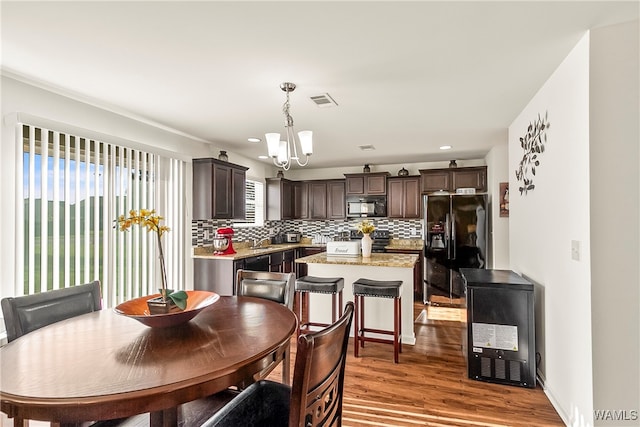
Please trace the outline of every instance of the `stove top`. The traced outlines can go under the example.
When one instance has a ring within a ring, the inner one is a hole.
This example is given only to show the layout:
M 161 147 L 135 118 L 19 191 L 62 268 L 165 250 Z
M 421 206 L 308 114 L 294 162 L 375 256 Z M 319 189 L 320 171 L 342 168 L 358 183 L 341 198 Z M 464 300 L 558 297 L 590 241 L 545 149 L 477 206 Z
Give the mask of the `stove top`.
M 385 252 L 385 247 L 389 245 L 390 236 L 390 232 L 387 230 L 375 230 L 371 233 L 372 243 L 372 252 L 379 253 Z M 351 240 L 361 240 L 363 236 L 356 230 L 350 230 L 350 236 Z

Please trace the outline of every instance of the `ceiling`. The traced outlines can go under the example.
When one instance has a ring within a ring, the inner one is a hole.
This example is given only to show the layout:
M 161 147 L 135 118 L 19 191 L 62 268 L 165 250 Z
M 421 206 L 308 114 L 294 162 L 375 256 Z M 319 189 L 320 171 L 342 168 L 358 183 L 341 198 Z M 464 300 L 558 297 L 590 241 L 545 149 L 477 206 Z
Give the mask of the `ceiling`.
M 153 122 L 250 158 L 267 153 L 264 132 L 283 132 L 285 95 L 278 86 L 287 80 L 299 86 L 291 95 L 291 112 L 297 130 L 314 130 L 314 151 L 310 167 L 326 167 L 406 163 L 481 158 L 496 144 L 505 142 L 509 125 L 588 29 L 638 18 L 638 2 L 585 1 L 555 2 L 454 2 L 419 1 L 403 2 L 330 2 L 210 1 L 188 2 L 54 2 L 2 1 L 2 73 L 19 77 L 116 112 Z M 328 93 L 339 105 L 320 109 L 309 97 Z M 264 142 L 249 143 L 247 137 L 259 136 Z M 361 151 L 361 145 L 374 145 L 375 151 Z M 443 144 L 454 147 L 446 153 L 439 149 Z

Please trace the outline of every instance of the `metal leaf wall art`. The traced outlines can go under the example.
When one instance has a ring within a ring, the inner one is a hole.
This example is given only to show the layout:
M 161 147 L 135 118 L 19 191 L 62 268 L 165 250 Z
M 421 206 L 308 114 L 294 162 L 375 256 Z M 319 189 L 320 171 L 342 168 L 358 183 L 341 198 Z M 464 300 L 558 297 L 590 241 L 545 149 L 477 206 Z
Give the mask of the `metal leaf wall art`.
M 540 164 L 539 156 L 545 151 L 545 145 L 547 141 L 547 136 L 546 132 L 550 126 L 548 119 L 548 112 L 545 112 L 544 119 L 538 114 L 537 120 L 529 124 L 526 135 L 520 138 L 520 143 L 524 153 L 518 168 L 515 172 L 517 180 L 521 184 L 518 189 L 521 195 L 525 195 L 536 187 L 532 181 L 536 174 L 536 169 Z

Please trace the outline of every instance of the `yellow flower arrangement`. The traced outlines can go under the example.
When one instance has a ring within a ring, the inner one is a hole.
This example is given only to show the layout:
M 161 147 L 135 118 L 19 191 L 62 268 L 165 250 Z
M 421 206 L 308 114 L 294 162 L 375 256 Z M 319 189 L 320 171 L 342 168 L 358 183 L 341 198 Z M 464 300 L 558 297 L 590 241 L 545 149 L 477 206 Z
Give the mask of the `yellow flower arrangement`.
M 128 231 L 134 225 L 138 225 L 144 228 L 149 232 L 154 232 L 157 236 L 161 273 L 161 294 L 164 301 L 171 299 L 183 311 L 186 307 L 187 294 L 183 291 L 175 291 L 167 290 L 167 276 L 162 243 L 161 239 L 164 233 L 169 232 L 170 228 L 159 223 L 165 218 L 156 214 L 155 210 L 141 209 L 139 211 L 133 210 L 129 211 L 129 216 L 122 215 L 116 220 L 120 231 Z
M 364 234 L 368 234 L 372 233 L 375 229 L 375 227 L 373 223 L 371 223 L 367 220 L 362 220 L 356 227 L 356 228 L 360 233 Z

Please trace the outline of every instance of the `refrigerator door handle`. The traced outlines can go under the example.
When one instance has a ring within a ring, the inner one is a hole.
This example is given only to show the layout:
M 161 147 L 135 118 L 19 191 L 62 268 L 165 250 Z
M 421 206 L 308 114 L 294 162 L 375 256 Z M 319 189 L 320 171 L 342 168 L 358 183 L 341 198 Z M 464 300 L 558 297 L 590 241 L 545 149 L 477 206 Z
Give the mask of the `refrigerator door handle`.
M 456 250 L 456 235 L 455 218 L 455 214 L 451 214 L 451 241 L 449 246 L 453 248 L 452 249 L 453 255 L 449 257 L 451 260 L 455 260 L 457 255 Z
M 450 234 L 450 215 L 446 214 L 445 222 L 445 226 L 444 243 L 446 247 L 447 253 L 447 259 L 451 259 L 451 255 Z

